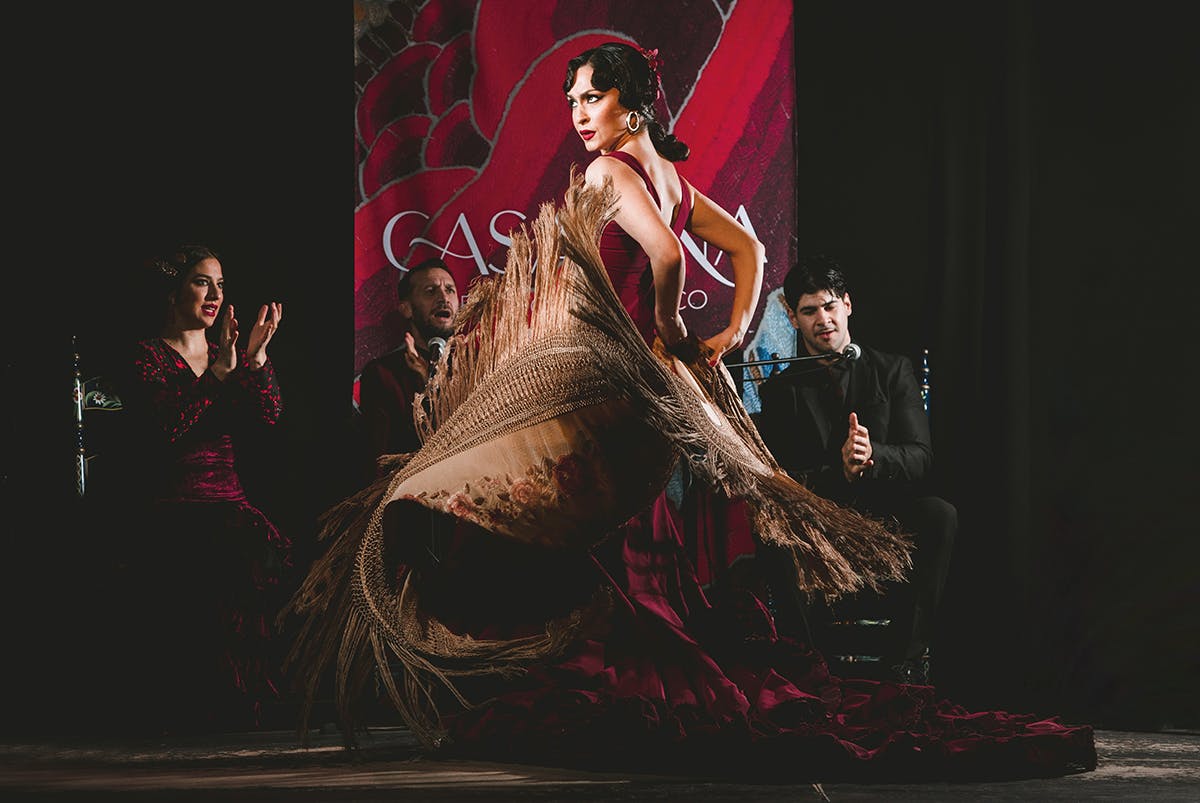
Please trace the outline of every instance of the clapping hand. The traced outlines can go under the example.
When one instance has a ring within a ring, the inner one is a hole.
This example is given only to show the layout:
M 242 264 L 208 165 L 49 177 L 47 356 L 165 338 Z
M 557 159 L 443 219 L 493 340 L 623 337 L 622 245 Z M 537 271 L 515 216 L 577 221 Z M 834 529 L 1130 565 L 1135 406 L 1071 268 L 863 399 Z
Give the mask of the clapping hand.
M 252 370 L 261 369 L 267 362 L 267 346 L 277 330 L 282 317 L 282 303 L 272 302 L 260 307 L 257 317 L 250 333 L 247 348 L 247 359 L 249 366 Z M 236 340 L 236 321 L 234 321 L 234 337 Z
M 238 335 L 238 323 L 234 315 L 234 305 L 228 304 L 220 323 L 217 356 L 210 369 L 217 378 L 223 381 L 229 373 L 236 369 L 237 365 L 236 343 Z
M 428 382 L 429 374 L 429 365 L 425 358 L 420 355 L 416 349 L 414 335 L 410 332 L 405 332 L 405 350 L 404 354 L 405 362 L 409 369 L 413 371 L 422 377 L 422 382 Z
M 849 430 L 847 438 L 841 449 L 844 476 L 848 482 L 852 482 L 860 477 L 873 463 L 873 450 L 870 439 L 868 428 L 859 424 L 856 412 L 850 412 L 849 417 Z

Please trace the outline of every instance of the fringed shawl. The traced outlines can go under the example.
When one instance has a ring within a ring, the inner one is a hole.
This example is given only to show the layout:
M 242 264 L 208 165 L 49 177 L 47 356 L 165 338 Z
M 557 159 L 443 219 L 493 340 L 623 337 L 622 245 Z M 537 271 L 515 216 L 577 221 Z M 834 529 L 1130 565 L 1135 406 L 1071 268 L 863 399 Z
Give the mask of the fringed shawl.
M 647 503 L 665 487 L 674 459 L 686 459 L 693 473 L 716 490 L 747 499 L 757 539 L 791 553 L 799 592 L 833 597 L 901 577 L 910 565 L 908 536 L 814 494 L 783 472 L 755 429 L 723 364 L 708 366 L 706 346 L 694 338 L 669 353 L 660 342 L 648 347 L 614 292 L 598 252 L 599 234 L 616 210 L 612 186 L 591 187 L 574 171 L 562 206 L 544 203 L 536 220 L 513 235 L 504 275 L 474 284 L 456 320 L 456 330 L 426 390 L 414 399 L 414 418 L 424 446 L 416 453 L 385 458 L 390 473 L 322 516 L 320 538 L 332 541 L 280 617 L 305 617 L 289 658 L 304 691 L 303 732 L 323 673 L 335 662 L 335 689 L 343 727 L 350 731 L 354 700 L 374 674 L 403 718 L 426 746 L 438 745 L 444 731 L 437 703 L 443 688 L 461 707 L 473 705 L 455 686 L 454 676 L 521 672 L 531 662 L 557 655 L 604 613 L 606 599 L 547 624 L 543 633 L 514 640 L 479 640 L 453 632 L 420 608 L 420 573 L 402 566 L 399 577 L 384 561 L 384 509 L 392 500 L 405 499 L 472 520 L 491 532 L 551 548 L 588 548 Z M 505 442 L 538 427 L 553 427 L 553 437 L 520 442 L 553 442 L 557 451 L 541 458 L 551 468 L 584 452 L 604 474 L 595 487 L 615 489 L 602 511 L 580 504 L 583 498 L 509 472 L 500 475 L 475 454 L 505 454 Z M 517 486 L 529 493 L 527 509 L 513 514 Z M 636 442 L 636 449 L 612 449 L 603 436 Z M 572 527 L 546 527 L 565 518 Z M 546 543 L 560 531 L 563 542 Z M 454 486 L 431 491 L 431 483 Z

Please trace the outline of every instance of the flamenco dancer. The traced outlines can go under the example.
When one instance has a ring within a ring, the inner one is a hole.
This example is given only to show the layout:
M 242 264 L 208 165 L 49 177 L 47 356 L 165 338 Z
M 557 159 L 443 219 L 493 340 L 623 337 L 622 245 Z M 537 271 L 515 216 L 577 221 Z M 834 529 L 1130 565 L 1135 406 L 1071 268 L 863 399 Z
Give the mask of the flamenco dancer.
M 574 172 L 562 205 L 546 204 L 528 229 L 515 233 L 504 275 L 474 286 L 456 319 L 456 332 L 414 415 L 424 443 L 416 453 L 387 456 L 383 478 L 325 514 L 323 533 L 330 543 L 283 614 L 305 618 L 289 664 L 310 700 L 331 668 L 343 727 L 352 746 L 360 704 L 375 680 L 430 754 L 605 769 L 750 776 L 795 782 L 1040 777 L 1095 768 L 1092 728 L 1026 714 L 965 710 L 926 686 L 837 678 L 813 648 L 779 632 L 764 602 L 747 589 L 711 603 L 698 582 L 664 489 L 678 460 L 715 492 L 746 501 L 758 540 L 790 556 L 797 592 L 832 597 L 901 577 L 910 565 L 908 537 L 807 491 L 778 466 L 751 423 L 719 356 L 740 344 L 757 301 L 764 257 L 761 245 L 678 173 L 688 149 L 653 119 L 659 84 L 657 54 L 615 41 L 582 53 L 568 63 L 563 87 L 586 150 L 597 155 L 581 176 Z M 736 282 L 729 326 L 704 340 L 691 333 L 677 311 L 684 273 L 683 230 L 730 254 Z M 438 562 L 425 549 L 430 515 L 454 517 L 456 538 Z

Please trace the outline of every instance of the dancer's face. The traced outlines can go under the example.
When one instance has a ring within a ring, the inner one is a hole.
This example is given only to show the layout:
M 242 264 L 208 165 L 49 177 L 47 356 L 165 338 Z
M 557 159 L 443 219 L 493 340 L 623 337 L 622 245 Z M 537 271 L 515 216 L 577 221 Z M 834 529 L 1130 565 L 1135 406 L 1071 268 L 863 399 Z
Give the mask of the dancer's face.
M 174 316 L 181 329 L 209 328 L 215 323 L 223 300 L 223 274 L 219 261 L 211 257 L 202 260 L 192 267 L 174 296 Z
M 619 101 L 619 91 L 615 86 L 601 93 L 592 86 L 593 67 L 586 63 L 577 70 L 574 83 L 567 94 L 568 103 L 571 110 L 574 127 L 581 137 L 588 152 L 608 153 L 617 148 L 629 135 L 626 124 L 629 111 Z
M 851 300 L 848 292 L 839 298 L 830 289 L 817 292 L 805 294 L 798 300 L 795 310 L 789 310 L 789 317 L 793 326 L 797 329 L 807 350 L 811 354 L 842 352 L 851 342 L 848 319 L 852 311 Z

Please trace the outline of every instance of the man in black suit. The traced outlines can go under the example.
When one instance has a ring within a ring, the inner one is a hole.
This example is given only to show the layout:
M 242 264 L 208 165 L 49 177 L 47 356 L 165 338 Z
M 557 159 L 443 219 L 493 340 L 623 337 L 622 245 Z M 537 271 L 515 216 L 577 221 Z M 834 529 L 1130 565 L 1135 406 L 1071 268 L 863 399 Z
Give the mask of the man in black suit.
M 798 354 L 833 355 L 830 359 L 799 361 L 767 380 L 759 389 L 762 412 L 758 418 L 762 437 L 779 462 L 791 475 L 817 493 L 877 518 L 895 518 L 903 530 L 914 536 L 913 568 L 907 582 L 889 590 L 888 599 L 897 611 L 889 627 L 888 663 L 898 680 L 928 683 L 929 655 L 936 611 L 945 581 L 957 525 L 957 509 L 928 489 L 932 458 L 929 425 L 910 359 L 863 346 L 855 359 L 839 358 L 851 343 L 849 326 L 852 304 L 844 276 L 835 260 L 820 255 L 801 260 L 785 277 L 784 292 L 789 318 L 798 333 Z

